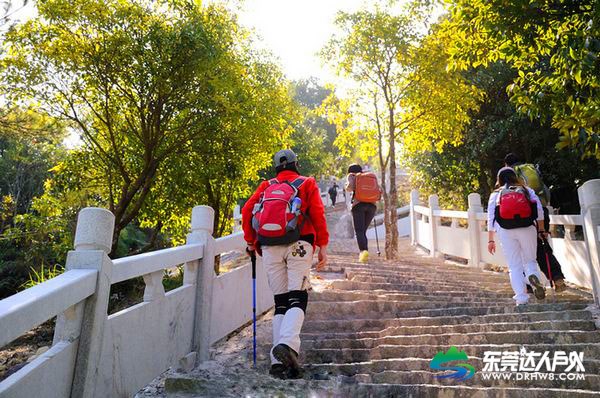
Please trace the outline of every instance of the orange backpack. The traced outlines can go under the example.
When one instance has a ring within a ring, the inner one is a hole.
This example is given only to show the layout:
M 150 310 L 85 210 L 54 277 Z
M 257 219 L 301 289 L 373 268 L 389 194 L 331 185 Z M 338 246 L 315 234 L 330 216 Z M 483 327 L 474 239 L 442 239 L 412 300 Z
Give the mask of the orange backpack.
M 360 202 L 371 203 L 375 203 L 379 201 L 381 197 L 381 191 L 378 182 L 377 177 L 374 173 L 370 172 L 366 172 L 364 173 L 357 173 L 355 176 L 355 184 L 354 199 Z

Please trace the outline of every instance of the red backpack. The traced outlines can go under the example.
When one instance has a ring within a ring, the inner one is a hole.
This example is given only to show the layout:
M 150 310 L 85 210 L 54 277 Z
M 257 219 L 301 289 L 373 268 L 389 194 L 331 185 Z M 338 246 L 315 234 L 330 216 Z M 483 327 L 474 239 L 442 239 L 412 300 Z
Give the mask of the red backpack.
M 369 172 L 363 173 L 357 173 L 355 176 L 355 182 L 354 199 L 359 202 L 372 203 L 376 203 L 380 200 L 381 196 L 381 191 L 377 180 L 377 176 L 373 173 Z
M 530 200 L 529 193 L 525 187 L 521 186 L 506 186 L 499 191 L 496 202 L 495 215 L 495 220 L 503 229 L 514 229 L 527 227 L 533 225 L 538 216 L 536 203 Z
M 290 183 L 289 181 L 280 182 L 276 179 L 271 179 L 268 186 L 262 194 L 260 200 L 255 206 L 253 211 L 252 226 L 257 233 L 259 243 L 262 245 L 279 245 L 291 243 L 299 240 L 300 236 L 300 230 L 302 226 L 299 220 L 302 215 L 300 209 L 300 198 L 298 198 L 299 188 L 307 178 L 299 177 Z

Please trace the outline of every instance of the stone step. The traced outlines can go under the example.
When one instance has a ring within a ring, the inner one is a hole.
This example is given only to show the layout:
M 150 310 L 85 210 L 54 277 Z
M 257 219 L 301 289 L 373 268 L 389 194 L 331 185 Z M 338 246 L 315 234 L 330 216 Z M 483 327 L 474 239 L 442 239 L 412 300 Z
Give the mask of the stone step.
M 353 261 L 343 260 L 333 256 L 328 259 L 328 267 L 338 272 L 342 269 L 347 272 L 359 271 L 389 273 L 411 273 L 425 275 L 471 276 L 484 277 L 507 277 L 509 272 L 503 272 L 489 271 L 475 268 L 456 266 L 449 264 L 429 264 L 413 261 L 400 261 L 396 264 L 390 265 L 385 264 L 369 265 L 365 266 L 364 264 Z
M 378 275 L 371 273 L 362 273 L 346 272 L 346 278 L 350 280 L 362 281 L 380 283 L 399 283 L 408 282 L 422 284 L 448 285 L 447 284 L 467 286 L 475 289 L 479 286 L 492 286 L 497 285 L 510 287 L 510 282 L 508 278 L 504 278 L 503 280 L 489 280 L 481 277 L 477 280 L 466 280 L 458 277 L 444 276 L 424 276 L 398 274 Z
M 449 278 L 472 281 L 477 281 L 484 280 L 501 282 L 506 280 L 509 274 L 486 271 L 476 270 L 466 272 L 448 271 L 443 268 L 439 268 L 435 273 L 429 272 L 432 270 L 426 269 L 422 269 L 414 267 L 401 267 L 385 269 L 375 268 L 357 268 L 339 267 L 338 269 L 343 268 L 347 274 L 358 274 L 378 276 L 398 275 L 428 278 L 446 279 Z
M 365 299 L 390 300 L 421 300 L 424 298 L 442 298 L 445 300 L 454 298 L 461 299 L 474 298 L 491 301 L 500 299 L 511 300 L 513 299 L 507 294 L 500 297 L 490 297 L 477 291 L 449 292 L 432 292 L 402 293 L 379 289 L 373 290 L 354 290 L 336 289 L 333 288 L 320 291 L 310 291 L 310 296 L 312 301 L 353 301 L 361 298 Z
M 346 279 L 351 281 L 373 283 L 386 283 L 401 286 L 405 286 L 409 287 L 416 286 L 425 290 L 433 291 L 448 290 L 459 290 L 461 289 L 475 291 L 512 291 L 509 283 L 486 282 L 482 281 L 478 283 L 472 282 L 465 282 L 449 280 L 442 281 L 428 280 L 423 279 L 419 280 L 408 278 L 396 278 L 364 276 L 355 275 Z
M 422 397 L 431 398 L 437 397 L 444 398 L 484 398 L 577 398 L 598 397 L 600 393 L 591 391 L 568 389 L 563 389 L 508 387 L 482 387 L 460 386 L 447 386 L 420 384 L 378 384 L 363 383 L 359 384 L 347 384 L 340 387 L 336 392 L 340 397 L 397 397 L 418 398 Z
M 547 331 L 566 331 L 570 330 L 591 331 L 595 331 L 596 327 L 594 322 L 590 320 L 557 321 L 551 320 L 549 321 L 531 322 L 527 323 L 517 322 L 507 323 L 469 324 L 429 326 L 391 326 L 381 330 L 371 331 L 361 331 L 362 329 L 356 332 L 333 332 L 302 333 L 300 338 L 309 340 L 344 339 L 351 339 L 374 338 L 389 336 L 401 336 L 430 334 L 435 335 L 441 334 L 474 333 L 484 333 L 490 331 L 498 332 L 503 331 L 519 331 L 524 330 Z
M 495 297 L 487 297 L 487 295 L 466 293 L 461 294 L 455 293 L 450 295 L 424 292 L 416 294 L 404 293 L 389 293 L 385 291 L 357 291 L 335 290 L 326 290 L 319 292 L 309 292 L 309 302 L 318 301 L 350 301 L 361 300 L 402 301 L 406 302 L 427 300 L 433 302 L 439 301 L 450 302 L 475 302 L 496 303 L 500 302 L 505 303 L 514 303 L 514 300 L 508 296 L 501 298 Z
M 385 345 L 448 345 L 461 346 L 467 344 L 481 345 L 486 344 L 564 344 L 587 343 L 600 343 L 600 334 L 596 331 L 581 331 L 577 330 L 561 331 L 504 331 L 500 332 L 490 331 L 478 333 L 432 334 L 400 336 L 389 336 L 378 338 L 346 339 L 319 339 L 313 340 L 305 339 L 302 344 L 305 349 L 342 349 L 346 348 L 355 349 L 372 348 Z
M 383 345 L 373 348 L 353 349 L 349 348 L 341 349 L 337 348 L 317 349 L 306 350 L 302 355 L 304 363 L 315 364 L 320 363 L 344 363 L 363 362 L 380 359 L 415 358 L 419 358 L 431 360 L 438 352 L 442 351 L 446 352 L 451 346 L 435 345 Z M 588 343 L 560 344 L 539 344 L 486 344 L 476 345 L 468 344 L 460 345 L 459 349 L 466 352 L 469 357 L 481 357 L 484 351 L 519 351 L 523 346 L 529 351 L 541 352 L 548 351 L 573 351 L 584 352 L 584 358 L 593 359 L 600 358 L 600 344 Z
M 429 370 L 431 359 L 413 358 L 394 358 L 392 359 L 374 360 L 370 361 L 351 363 L 336 363 L 310 364 L 305 366 L 306 370 L 313 373 L 338 375 L 353 376 L 357 374 L 369 374 L 380 373 L 386 371 L 416 371 Z M 583 363 L 586 374 L 596 375 L 600 375 L 600 361 L 593 359 L 585 359 L 585 354 Z M 478 372 L 484 369 L 485 365 L 481 357 L 469 357 L 468 363 L 475 367 L 476 371 Z
M 438 373 L 427 371 L 386 371 L 369 375 L 364 375 L 363 377 L 355 376 L 355 377 L 368 383 L 387 384 L 425 384 L 456 385 L 458 381 L 448 378 L 439 378 L 435 377 Z M 589 373 L 585 375 L 585 380 L 562 380 L 556 376 L 553 380 L 547 379 L 545 380 L 539 379 L 534 382 L 536 387 L 556 388 L 567 389 L 571 388 L 576 389 L 600 391 L 600 376 Z M 513 380 L 497 380 L 493 379 L 487 380 L 483 377 L 482 372 L 476 372 L 472 378 L 466 381 L 462 382 L 471 386 L 486 387 L 513 387 L 520 382 Z M 531 381 L 522 381 L 523 386 L 530 385 Z
M 380 283 L 362 282 L 358 281 L 340 280 L 336 280 L 331 283 L 331 287 L 334 289 L 343 290 L 383 290 L 392 292 L 411 293 L 415 294 L 421 292 L 429 292 L 427 293 L 438 292 L 441 294 L 458 293 L 465 293 L 465 290 L 462 290 L 456 287 L 446 288 L 429 287 L 424 285 L 406 284 Z M 511 289 L 507 289 L 489 290 L 483 290 L 471 291 L 471 293 L 489 297 L 510 297 L 514 294 Z
M 507 305 L 490 306 L 486 304 L 481 305 L 461 306 L 457 304 L 449 307 L 430 309 L 408 309 L 410 304 L 402 302 L 385 302 L 363 300 L 352 302 L 314 302 L 309 305 L 306 315 L 309 320 L 371 318 L 379 316 L 385 318 L 429 317 L 442 316 L 470 315 L 472 316 L 494 314 L 550 311 L 573 310 L 584 309 L 587 305 L 583 303 L 551 303 L 531 304 L 519 307 Z
M 552 320 L 557 321 L 582 320 L 588 321 L 592 319 L 591 313 L 586 310 L 576 310 L 574 311 L 560 311 L 528 312 L 501 314 L 494 314 L 478 316 L 470 316 L 466 315 L 446 317 L 442 316 L 436 317 L 394 318 L 387 318 L 383 317 L 371 319 L 312 320 L 308 319 L 304 324 L 303 331 L 310 332 L 325 332 L 332 331 L 345 332 L 357 330 L 368 331 L 378 331 L 390 327 L 429 326 L 444 326 L 470 324 L 511 323 L 527 323 Z
M 324 312 L 330 314 L 337 312 L 336 316 L 348 317 L 371 313 L 374 314 L 399 314 L 403 311 L 415 310 L 419 311 L 451 309 L 453 310 L 463 308 L 467 309 L 480 308 L 510 307 L 515 305 L 509 302 L 492 304 L 488 302 L 457 302 L 435 301 L 431 300 L 427 301 L 389 301 L 367 300 L 358 300 L 341 302 L 327 301 L 328 302 L 313 301 L 309 306 L 306 313 L 308 319 L 314 319 L 313 312 Z M 339 307 L 343 305 L 343 309 Z

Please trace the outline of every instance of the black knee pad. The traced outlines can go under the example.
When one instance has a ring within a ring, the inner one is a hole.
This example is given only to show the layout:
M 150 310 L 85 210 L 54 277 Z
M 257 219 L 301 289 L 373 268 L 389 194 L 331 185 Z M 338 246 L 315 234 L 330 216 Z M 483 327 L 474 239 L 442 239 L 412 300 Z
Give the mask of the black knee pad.
M 294 290 L 289 292 L 289 308 L 300 308 L 304 312 L 306 311 L 308 300 L 308 292 L 305 290 Z
M 284 293 L 282 294 L 274 295 L 275 309 L 275 311 L 274 315 L 284 315 L 286 312 L 288 308 L 289 304 L 289 293 Z

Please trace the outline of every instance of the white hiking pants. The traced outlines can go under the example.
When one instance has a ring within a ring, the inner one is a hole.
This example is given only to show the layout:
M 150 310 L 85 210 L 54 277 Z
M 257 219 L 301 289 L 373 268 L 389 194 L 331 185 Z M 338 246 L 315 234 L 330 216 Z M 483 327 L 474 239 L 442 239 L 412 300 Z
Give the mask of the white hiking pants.
M 299 241 L 288 245 L 268 246 L 262 246 L 263 265 L 266 271 L 269 285 L 274 295 L 282 294 L 295 290 L 307 290 L 310 285 L 309 278 L 313 255 L 313 248 L 311 244 L 305 241 Z M 298 353 L 300 348 L 300 333 L 305 315 L 303 310 L 299 308 L 291 308 L 283 315 L 275 315 L 272 323 L 273 329 L 273 347 L 279 344 L 285 344 Z M 279 363 L 271 353 L 271 360 L 272 364 Z
M 508 263 L 511 285 L 515 294 L 513 297 L 517 304 L 523 304 L 528 302 L 529 296 L 526 289 L 527 281 L 530 275 L 535 275 L 540 279 L 539 268 L 536 260 L 537 240 L 537 230 L 535 226 L 525 227 L 527 228 L 505 229 L 497 226 L 497 236 L 503 253 Z

